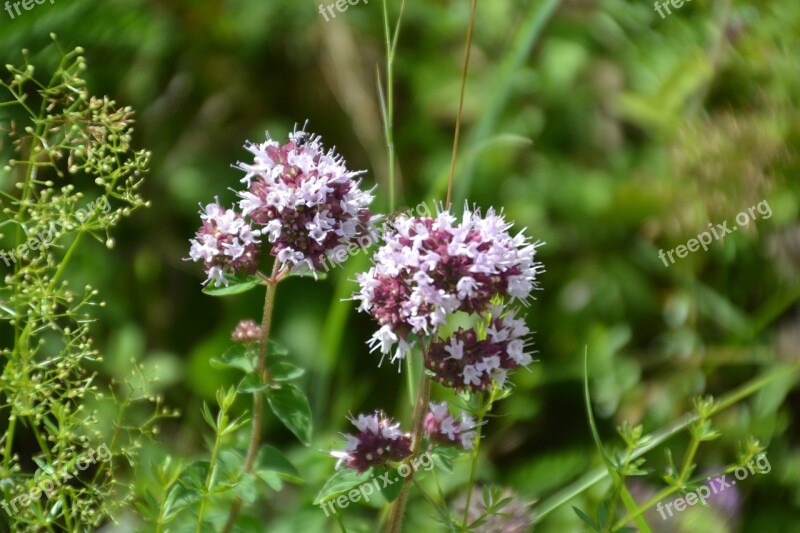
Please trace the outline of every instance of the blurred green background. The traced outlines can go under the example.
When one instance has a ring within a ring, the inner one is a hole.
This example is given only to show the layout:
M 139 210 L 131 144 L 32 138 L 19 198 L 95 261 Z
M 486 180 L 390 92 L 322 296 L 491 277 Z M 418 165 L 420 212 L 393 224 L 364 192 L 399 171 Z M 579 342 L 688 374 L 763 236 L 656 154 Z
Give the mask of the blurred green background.
M 627 419 L 654 431 L 690 409 L 693 394 L 722 394 L 772 365 L 797 359 L 800 336 L 800 206 L 797 147 L 800 136 L 800 5 L 796 0 L 750 2 L 694 0 L 662 20 L 649 0 L 486 0 L 480 1 L 464 110 L 464 135 L 456 177 L 455 205 L 499 206 L 534 238 L 548 243 L 539 250 L 547 269 L 528 317 L 542 362 L 514 376 L 515 392 L 486 428 L 479 479 L 510 487 L 526 500 L 540 500 L 599 464 L 582 407 L 582 353 L 588 344 L 592 393 L 603 438 L 616 445 L 614 427 Z M 387 210 L 387 172 L 374 71 L 384 60 L 380 2 L 359 3 L 326 23 L 311 0 L 103 1 L 56 0 L 12 18 L 0 10 L 1 63 L 20 62 L 19 50 L 28 47 L 35 62 L 55 31 L 63 48 L 81 45 L 87 52 L 89 89 L 137 109 L 135 144 L 153 151 L 152 172 L 143 193 L 153 206 L 123 223 L 113 252 L 95 245 L 74 261 L 70 275 L 98 287 L 106 302 L 94 332 L 105 358 L 103 376 L 125 377 L 131 357 L 158 371 L 157 389 L 183 416 L 161 428 L 161 442 L 147 445 L 145 465 L 167 453 L 188 457 L 202 453 L 208 432 L 199 410 L 219 387 L 235 383 L 239 375 L 212 369 L 208 361 L 228 347 L 230 331 L 240 318 L 259 318 L 262 295 L 255 291 L 231 300 L 201 294 L 202 271 L 184 258 L 198 222 L 197 207 L 216 196 L 230 203 L 242 173 L 230 165 L 250 155 L 241 148 L 246 139 L 261 141 L 266 130 L 279 139 L 304 120 L 356 168 L 368 169 L 367 184 L 379 184 L 377 208 Z M 323 531 L 337 527 L 311 502 L 335 465 L 324 453 L 342 446 L 347 414 L 382 409 L 408 421 L 410 411 L 403 377 L 364 346 L 375 326 L 346 299 L 356 286 L 350 280 L 369 263 L 362 254 L 322 282 L 296 278 L 280 286 L 274 335 L 307 371 L 305 382 L 315 420 L 314 443 L 304 450 L 272 416 L 267 416 L 265 441 L 289 452 L 308 482 L 288 487 L 257 507 L 268 531 Z M 400 207 L 445 199 L 469 6 L 468 0 L 408 0 L 396 61 L 396 138 L 400 171 Z M 663 531 L 800 531 L 800 451 L 797 426 L 800 398 L 787 378 L 715 418 L 724 437 L 699 451 L 700 470 L 734 460 L 738 442 L 751 433 L 766 444 L 773 471 L 740 484 L 735 511 L 674 522 Z M 658 256 L 707 230 L 766 200 L 773 214 L 666 268 Z M 536 526 L 539 532 L 581 531 L 582 525 L 567 505 Z M 408 518 L 409 530 L 433 531 L 432 510 L 415 498 Z M 365 531 L 374 512 L 365 506 L 345 510 L 347 527 Z M 594 509 L 609 484 L 601 484 L 570 503 Z M 448 490 L 467 477 L 466 464 L 439 478 Z M 649 454 L 647 464 L 657 472 L 664 465 L 663 448 Z M 685 433 L 666 443 L 679 455 L 686 443 Z M 638 487 L 644 492 L 659 485 L 655 474 Z M 546 3 L 557 6 L 552 18 L 540 18 Z

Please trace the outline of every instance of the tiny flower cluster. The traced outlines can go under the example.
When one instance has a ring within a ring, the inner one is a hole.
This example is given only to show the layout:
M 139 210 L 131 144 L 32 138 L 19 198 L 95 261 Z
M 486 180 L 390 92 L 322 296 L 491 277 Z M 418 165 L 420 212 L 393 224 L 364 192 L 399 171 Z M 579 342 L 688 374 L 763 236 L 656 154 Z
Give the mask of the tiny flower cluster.
M 477 435 L 476 429 L 478 425 L 473 418 L 466 413 L 462 411 L 460 423 L 449 413 L 447 403 L 443 402 L 439 403 L 431 402 L 429 405 L 430 409 L 424 420 L 424 429 L 432 444 L 459 445 L 465 450 L 474 449 L 473 441 Z
M 262 328 L 254 320 L 248 319 L 240 321 L 232 332 L 231 337 L 232 341 L 236 343 L 242 343 L 244 344 L 256 342 L 260 340 L 262 333 Z
M 459 328 L 449 339 L 436 341 L 431 344 L 426 366 L 433 374 L 433 379 L 445 386 L 461 391 L 485 391 L 491 389 L 493 380 L 501 389 L 505 385 L 508 370 L 529 365 L 532 361 L 532 356 L 526 352 L 526 337 L 530 332 L 524 320 L 516 318 L 513 309 L 501 317 L 502 310 L 496 305 L 491 311 L 492 320 L 486 330 L 486 339 L 480 340 L 474 329 Z
M 246 148 L 255 156 L 252 164 L 238 163 L 237 167 L 247 172 L 242 180 L 248 189 L 237 192 L 240 212 L 220 206 L 218 201 L 201 209 L 202 226 L 192 240 L 189 259 L 203 262 L 207 277 L 206 283 L 213 281 L 216 286 L 229 285 L 228 275 L 253 274 L 257 269 L 262 235 L 272 244 L 270 253 L 294 272 L 320 269 L 325 260 L 372 231 L 377 219 L 368 208 L 373 199 L 372 192 L 359 189 L 361 172 L 352 172 L 346 168 L 344 160 L 332 150 L 324 151 L 319 136 L 296 130 L 290 136 L 288 143 L 282 145 L 267 136 L 267 142 L 260 144 L 247 143 Z
M 344 451 L 335 451 L 330 454 L 338 459 L 336 469 L 346 467 L 361 473 L 374 466 L 379 467 L 391 462 L 399 462 L 411 455 L 411 435 L 400 431 L 399 424 L 386 417 L 381 413 L 377 412 L 371 415 L 360 415 L 351 421 L 360 433 L 356 435 L 346 434 L 347 442 Z
M 246 173 L 242 181 L 247 184 L 247 190 L 239 193 L 241 211 L 263 229 L 264 233 L 272 245 L 272 253 L 281 263 L 291 264 L 295 270 L 318 270 L 326 259 L 367 232 L 373 226 L 374 218 L 368 207 L 374 198 L 371 192 L 359 189 L 360 180 L 355 179 L 363 173 L 348 170 L 343 159 L 332 150 L 325 151 L 318 136 L 299 131 L 292 134 L 289 143 L 282 145 L 268 138 L 266 142 L 259 144 L 250 143 L 245 147 L 255 156 L 252 164 L 238 163 L 238 167 Z
M 440 211 L 436 218 L 402 218 L 395 220 L 384 236 L 385 243 L 373 257 L 374 266 L 367 272 L 356 276 L 361 288 L 353 297 L 360 302 L 359 310 L 370 314 L 381 326 L 370 341 L 373 350 L 379 350 L 383 355 L 390 354 L 393 362 L 403 359 L 414 343 L 410 335 L 435 337 L 438 328 L 455 312 L 483 314 L 488 310 L 494 297 L 504 297 L 508 303 L 525 302 L 535 288 L 535 279 L 542 265 L 534 260 L 537 244 L 532 243 L 521 233 L 511 237 L 508 231 L 512 225 L 491 209 L 484 216 L 466 206 L 461 221 L 447 211 Z
M 260 248 L 259 231 L 252 228 L 241 215 L 233 210 L 221 207 L 218 201 L 201 209 L 201 219 L 204 223 L 197 232 L 195 239 L 191 239 L 190 258 L 194 261 L 203 261 L 208 278 L 204 284 L 213 280 L 217 286 L 229 284 L 224 273 L 233 274 L 240 272 L 251 274 L 256 272 Z

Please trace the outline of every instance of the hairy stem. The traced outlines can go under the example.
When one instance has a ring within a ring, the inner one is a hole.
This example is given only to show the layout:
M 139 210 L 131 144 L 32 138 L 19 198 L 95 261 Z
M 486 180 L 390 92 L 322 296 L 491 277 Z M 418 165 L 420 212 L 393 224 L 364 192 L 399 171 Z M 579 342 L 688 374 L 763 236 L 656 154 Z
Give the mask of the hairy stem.
M 269 382 L 266 367 L 266 360 L 277 286 L 280 279 L 279 274 L 282 265 L 276 258 L 271 277 L 266 280 L 267 285 L 262 320 L 262 331 L 259 343 L 259 353 L 255 371 L 259 377 L 261 384 L 265 385 Z M 260 446 L 263 423 L 263 413 L 264 393 L 262 389 L 254 393 L 253 402 L 253 416 L 252 431 L 244 466 L 244 476 L 251 473 Z M 238 496 L 233 503 L 223 531 L 227 533 L 232 531 L 242 505 L 242 500 Z
M 415 457 L 419 450 L 422 435 L 424 416 L 426 412 L 430 396 L 430 392 L 431 380 L 424 367 L 413 413 L 413 431 L 412 452 L 408 459 Z M 405 478 L 399 496 L 392 506 L 386 530 L 389 533 L 400 533 L 413 477 L 413 468 L 411 474 Z M 428 355 L 426 346 L 423 344 L 422 352 L 423 354 L 423 366 L 426 361 L 427 363 Z

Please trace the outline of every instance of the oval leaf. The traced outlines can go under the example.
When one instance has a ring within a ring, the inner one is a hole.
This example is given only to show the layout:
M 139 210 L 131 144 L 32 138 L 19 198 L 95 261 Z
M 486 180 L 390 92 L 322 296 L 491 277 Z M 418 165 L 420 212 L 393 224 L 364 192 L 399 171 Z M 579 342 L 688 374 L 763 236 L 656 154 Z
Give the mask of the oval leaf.
M 221 369 L 228 368 L 235 368 L 249 373 L 253 370 L 251 349 L 246 348 L 244 345 L 238 344 L 229 349 L 219 358 L 213 358 L 209 361 L 212 367 Z
M 207 295 L 221 297 L 239 294 L 246 292 L 261 284 L 261 281 L 255 276 L 250 276 L 244 280 L 225 274 L 225 277 L 229 284 L 228 285 L 216 286 L 218 285 L 204 287 L 202 291 Z
M 371 477 L 371 469 L 361 474 L 357 474 L 354 470 L 347 468 L 340 469 L 328 480 L 315 498 L 314 505 L 318 505 L 340 494 L 347 492 L 351 489 L 370 481 Z
M 268 401 L 272 410 L 285 426 L 292 431 L 303 444 L 308 446 L 311 440 L 312 424 L 310 407 L 307 399 L 301 390 L 292 384 L 284 384 L 279 388 L 273 389 L 269 392 Z

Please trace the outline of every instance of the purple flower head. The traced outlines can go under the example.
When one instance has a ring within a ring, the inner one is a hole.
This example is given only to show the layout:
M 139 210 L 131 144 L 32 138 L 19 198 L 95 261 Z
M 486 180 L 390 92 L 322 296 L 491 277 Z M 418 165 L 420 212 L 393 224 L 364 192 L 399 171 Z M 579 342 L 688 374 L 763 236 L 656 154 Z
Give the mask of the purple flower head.
M 191 246 L 189 259 L 203 262 L 206 273 L 208 277 L 204 284 L 213 280 L 216 286 L 229 285 L 224 273 L 235 275 L 240 273 L 251 274 L 256 273 L 260 249 L 259 230 L 253 230 L 240 214 L 234 210 L 221 207 L 216 199 L 215 203 L 209 204 L 200 211 L 203 224 L 197 232 L 195 238 L 190 240 Z
M 485 391 L 491 389 L 493 380 L 502 389 L 505 385 L 508 371 L 532 363 L 532 357 L 527 351 L 527 337 L 530 332 L 523 319 L 517 319 L 513 310 L 500 317 L 502 311 L 498 306 L 491 310 L 492 318 L 486 330 L 486 338 L 480 340 L 474 329 L 467 330 L 460 328 L 447 339 L 434 341 L 431 345 L 426 365 L 434 374 L 433 379 L 445 386 L 461 391 Z
M 459 445 L 466 450 L 473 449 L 473 440 L 477 435 L 475 429 L 477 425 L 474 419 L 462 411 L 460 423 L 450 414 L 446 402 L 436 403 L 430 402 L 430 409 L 424 420 L 424 429 L 430 441 L 435 444 L 454 445 Z
M 369 313 L 381 326 L 371 339 L 372 349 L 390 355 L 393 362 L 403 358 L 413 344 L 410 334 L 433 336 L 450 315 L 458 311 L 481 314 L 488 309 L 494 297 L 501 297 L 507 302 L 517 301 L 526 302 L 534 289 L 536 276 L 541 270 L 541 264 L 534 260 L 537 244 L 530 242 L 521 232 L 514 236 L 509 235 L 510 224 L 491 208 L 484 216 L 466 206 L 461 221 L 447 211 L 440 211 L 435 218 L 415 218 L 401 217 L 393 221 L 384 235 L 384 243 L 373 257 L 374 266 L 367 272 L 356 276 L 361 288 L 353 297 L 360 302 L 359 310 Z
M 344 450 L 331 452 L 332 456 L 338 459 L 336 468 L 348 467 L 362 473 L 373 466 L 382 466 L 391 461 L 399 462 L 411 455 L 411 434 L 401 432 L 398 424 L 381 413 L 377 412 L 371 415 L 360 415 L 356 418 L 351 420 L 359 431 L 357 435 L 344 435 L 348 441 Z
M 371 232 L 377 219 L 368 208 L 374 197 L 371 192 L 361 190 L 359 176 L 363 173 L 348 170 L 343 159 L 333 150 L 324 151 L 319 136 L 295 130 L 287 144 L 280 144 L 267 136 L 266 142 L 259 144 L 248 143 L 245 148 L 255 156 L 252 164 L 238 163 L 237 167 L 247 173 L 241 181 L 247 184 L 247 190 L 239 193 L 240 199 L 239 206 L 245 216 L 250 217 L 272 244 L 271 254 L 295 271 L 320 270 L 329 258 L 362 236 Z
M 257 342 L 261 339 L 262 329 L 254 320 L 246 319 L 239 322 L 233 331 L 231 337 L 233 342 L 238 343 L 245 343 L 243 344 Z

